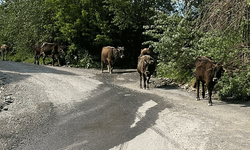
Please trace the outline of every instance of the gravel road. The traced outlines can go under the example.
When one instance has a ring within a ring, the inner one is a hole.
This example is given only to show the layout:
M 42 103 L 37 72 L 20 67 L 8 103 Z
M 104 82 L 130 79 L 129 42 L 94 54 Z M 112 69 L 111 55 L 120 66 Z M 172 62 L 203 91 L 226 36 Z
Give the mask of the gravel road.
M 101 149 L 122 150 L 185 150 L 247 150 L 250 146 L 250 102 L 231 101 L 225 102 L 213 98 L 214 106 L 207 106 L 207 99 L 198 101 L 195 100 L 195 93 L 191 93 L 173 86 L 167 85 L 159 87 L 151 86 L 150 90 L 139 89 L 138 73 L 134 69 L 128 70 L 114 70 L 114 74 L 111 75 L 106 72 L 101 74 L 99 69 L 83 69 L 63 67 L 39 66 L 32 64 L 20 63 L 5 61 L 0 61 L 0 110 L 0 150 L 19 149 L 61 149 L 70 150 L 81 149 L 85 150 L 93 149 L 97 150 Z M 155 78 L 151 78 L 153 83 L 160 83 L 161 81 Z M 89 125 L 95 121 L 94 127 Z M 71 121 L 78 123 L 71 125 Z M 59 129 L 61 134 L 56 134 Z M 96 124 L 98 121 L 103 123 Z

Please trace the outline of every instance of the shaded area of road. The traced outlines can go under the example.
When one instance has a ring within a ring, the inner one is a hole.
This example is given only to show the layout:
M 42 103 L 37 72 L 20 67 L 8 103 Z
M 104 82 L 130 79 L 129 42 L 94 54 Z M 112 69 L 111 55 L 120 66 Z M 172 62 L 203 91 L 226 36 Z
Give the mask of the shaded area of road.
M 89 149 L 100 150 L 108 149 L 131 140 L 153 126 L 158 118 L 158 114 L 163 110 L 172 106 L 165 102 L 158 96 L 150 94 L 145 94 L 136 92 L 123 88 L 119 88 L 105 85 L 101 85 L 98 89 L 92 92 L 94 96 L 86 101 L 77 103 L 75 103 L 75 109 L 68 113 L 62 116 L 58 116 L 57 120 L 51 128 L 49 132 L 43 135 L 36 135 L 32 136 L 21 145 L 18 149 L 24 149 L 28 150 L 39 149 L 78 149 L 91 150 Z M 136 113 L 141 106 L 149 101 L 153 101 L 154 105 L 146 110 L 145 116 L 139 117 L 139 120 L 135 122 L 136 118 L 138 118 L 138 114 Z M 165 135 L 159 129 L 159 134 Z

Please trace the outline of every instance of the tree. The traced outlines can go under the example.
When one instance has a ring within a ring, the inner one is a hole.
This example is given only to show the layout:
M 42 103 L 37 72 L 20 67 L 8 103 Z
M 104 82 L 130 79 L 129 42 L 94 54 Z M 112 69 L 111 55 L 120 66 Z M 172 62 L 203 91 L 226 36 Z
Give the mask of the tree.
M 130 51 L 126 55 L 127 62 L 131 62 L 131 63 L 127 65 L 135 69 L 137 62 L 137 60 L 140 52 L 140 48 L 147 47 L 147 45 L 142 45 L 143 42 L 147 40 L 148 36 L 141 34 L 146 30 L 142 27 L 145 25 L 151 24 L 152 22 L 153 21 L 149 19 L 152 17 L 158 12 L 156 11 L 162 11 L 168 13 L 172 12 L 173 11 L 173 7 L 171 3 L 171 0 L 135 0 L 106 0 L 105 2 L 107 3 L 106 7 L 108 8 L 111 13 L 112 19 L 112 23 L 116 26 L 118 27 L 118 33 L 120 29 L 120 38 L 121 42 L 125 47 L 125 52 Z
M 44 13 L 43 11 L 45 8 L 43 0 L 7 0 L 1 3 L 0 18 L 1 29 L 0 30 L 0 40 L 4 43 L 8 44 L 15 49 L 16 53 L 19 54 L 19 58 L 16 60 L 22 61 L 32 54 L 31 50 L 35 43 L 40 42 L 50 37 L 50 34 L 44 29 L 44 25 L 49 21 L 49 14 Z
M 68 56 L 70 63 L 77 65 L 80 61 L 84 59 L 87 54 L 88 56 L 100 54 L 101 46 L 111 44 L 112 40 L 110 37 L 112 33 L 112 28 L 110 27 L 108 13 L 109 13 L 103 6 L 104 4 L 102 0 L 46 0 L 46 4 L 48 8 L 47 11 L 53 13 L 53 19 L 55 23 L 47 26 L 48 29 L 55 32 L 54 37 L 53 37 L 55 41 L 59 41 L 67 43 L 71 45 L 68 52 Z M 83 61 L 82 66 L 86 65 L 85 61 Z
M 194 21 L 190 21 L 190 17 L 192 17 L 192 11 L 186 11 L 184 17 L 177 13 L 173 15 L 160 12 L 155 16 L 153 17 L 154 23 L 143 27 L 147 30 L 144 34 L 152 37 L 152 40 L 144 43 L 147 44 L 151 44 L 154 48 L 154 52 L 158 53 L 158 61 L 159 63 L 157 69 L 159 76 L 166 77 L 180 81 L 186 81 L 193 77 L 192 76 L 193 62 L 197 56 L 196 45 L 199 39 L 202 35 L 202 33 L 196 32 L 194 29 Z

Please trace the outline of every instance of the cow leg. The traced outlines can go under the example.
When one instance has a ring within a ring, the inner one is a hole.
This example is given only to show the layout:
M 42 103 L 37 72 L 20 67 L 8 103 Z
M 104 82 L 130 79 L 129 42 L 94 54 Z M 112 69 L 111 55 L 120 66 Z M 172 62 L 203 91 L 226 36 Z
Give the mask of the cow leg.
M 38 56 L 34 55 L 34 64 L 36 64 L 36 61 L 37 57 Z
M 111 63 L 110 68 L 111 74 L 113 72 L 114 62 L 112 59 L 110 65 Z
M 59 57 L 60 59 L 59 55 L 56 55 L 57 63 L 58 61 L 58 66 L 61 66 L 60 61 Z
M 40 55 L 37 55 L 37 65 L 39 65 L 40 61 Z
M 112 74 L 111 69 L 111 60 L 109 59 L 106 61 L 108 62 L 107 69 L 108 67 L 108 71 L 111 75 Z
M 5 52 L 5 59 L 7 62 L 7 49 Z
M 4 56 L 3 56 L 5 61 L 7 61 L 6 57 L 7 59 L 6 54 L 6 49 L 4 52 Z
M 140 88 L 142 88 L 142 73 L 140 71 L 139 75 L 140 73 Z
M 196 82 L 197 86 L 196 84 L 197 90 L 197 98 L 196 99 L 197 101 L 200 100 L 199 95 L 199 91 L 200 81 L 198 80 L 196 80 Z
M 45 60 L 46 56 L 44 54 L 43 56 L 43 65 L 45 65 Z
M 146 76 L 143 72 L 143 77 L 144 89 L 146 89 Z
M 205 84 L 206 83 L 202 82 L 202 97 L 204 100 L 205 96 Z
M 147 89 L 149 89 L 149 84 L 150 76 L 148 76 L 147 79 Z
M 103 61 L 101 61 L 101 73 L 103 73 Z
M 55 59 L 53 55 L 52 57 L 52 66 L 54 66 L 54 59 Z
M 4 61 L 4 50 L 2 50 L 2 61 Z
M 208 91 L 209 100 L 208 101 L 208 106 L 212 106 L 212 102 L 211 98 L 213 86 L 211 84 L 207 83 L 206 83 Z
M 108 63 L 107 68 L 109 73 L 111 74 L 110 69 L 110 65 Z

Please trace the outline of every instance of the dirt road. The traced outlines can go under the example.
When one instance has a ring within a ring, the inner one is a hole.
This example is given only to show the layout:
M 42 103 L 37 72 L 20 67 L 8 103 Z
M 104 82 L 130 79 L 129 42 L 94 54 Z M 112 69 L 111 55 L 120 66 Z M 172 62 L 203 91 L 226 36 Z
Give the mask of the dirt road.
M 70 150 L 81 149 L 86 150 L 90 149 L 135 150 L 172 150 L 177 149 L 198 150 L 212 150 L 216 149 L 221 150 L 227 149 L 228 150 L 247 150 L 250 146 L 250 103 L 230 102 L 224 102 L 213 99 L 214 105 L 211 107 L 207 106 L 207 100 L 195 101 L 195 93 L 190 93 L 172 86 L 165 86 L 148 90 L 138 89 L 138 73 L 133 70 L 114 70 L 114 74 L 111 75 L 107 73 L 101 74 L 100 70 L 90 69 L 86 70 L 82 69 L 62 67 L 38 66 L 30 64 L 0 61 L 1 100 L 2 106 L 6 108 L 0 112 L 0 150 L 15 149 L 65 149 Z M 7 106 L 2 101 L 7 97 L 12 100 Z

